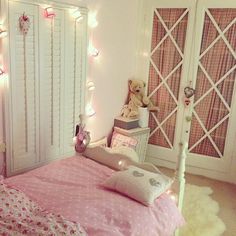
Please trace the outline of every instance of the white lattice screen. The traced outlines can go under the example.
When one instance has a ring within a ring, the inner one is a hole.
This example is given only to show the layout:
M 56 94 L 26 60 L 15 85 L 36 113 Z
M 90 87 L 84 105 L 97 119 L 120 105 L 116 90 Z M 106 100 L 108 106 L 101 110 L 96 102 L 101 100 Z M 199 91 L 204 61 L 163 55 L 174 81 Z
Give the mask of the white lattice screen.
M 189 148 L 189 152 L 215 157 L 223 157 L 229 119 L 231 111 L 231 105 L 236 75 L 236 42 L 235 38 L 236 34 L 236 9 L 207 9 L 205 13 L 204 25 L 202 39 L 201 48 L 199 57 L 198 68 L 196 83 L 196 93 L 194 103 L 193 118 L 190 131 Z
M 149 124 L 151 131 L 149 143 L 152 144 L 169 148 L 173 148 L 175 133 L 176 119 L 179 100 L 179 92 L 184 54 L 186 32 L 188 17 L 188 9 L 180 9 L 176 8 L 170 9 L 160 9 L 156 8 L 154 13 L 153 20 L 152 40 L 151 47 L 149 78 L 148 91 L 151 98 L 156 102 L 161 111 L 156 114 L 152 113 L 150 117 Z
M 234 92 L 236 73 L 236 8 L 205 8 L 204 22 L 201 41 L 200 54 L 198 55 L 197 72 L 196 79 L 190 74 L 188 80 L 195 85 L 196 91 L 193 102 L 189 105 L 192 109 L 190 130 L 183 131 L 189 138 L 189 152 L 206 156 L 223 158 L 224 154 L 228 125 L 231 112 L 232 99 Z M 186 31 L 188 24 L 189 8 L 155 8 L 153 17 L 149 75 L 149 82 L 148 89 L 149 95 L 160 108 L 160 112 L 156 114 L 152 113 L 150 117 L 149 124 L 151 128 L 151 133 L 149 141 L 150 144 L 170 149 L 174 149 L 175 139 L 175 134 L 177 126 L 182 126 L 182 122 L 186 122 L 185 117 L 181 122 L 177 123 L 177 113 L 180 105 L 183 104 L 183 91 L 180 91 L 180 86 L 182 82 L 183 62 L 185 57 Z M 189 64 L 190 67 L 194 66 Z

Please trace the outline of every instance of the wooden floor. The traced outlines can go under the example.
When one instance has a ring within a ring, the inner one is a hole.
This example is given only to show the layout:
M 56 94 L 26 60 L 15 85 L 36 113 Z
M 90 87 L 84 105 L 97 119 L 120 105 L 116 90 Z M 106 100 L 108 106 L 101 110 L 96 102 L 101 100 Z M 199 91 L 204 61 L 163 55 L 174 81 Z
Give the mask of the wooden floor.
M 207 186 L 209 187 L 213 190 L 213 194 L 210 196 L 219 203 L 220 209 L 219 216 L 223 221 L 225 224 L 227 229 L 223 235 L 224 236 L 236 236 L 236 185 L 231 184 L 215 180 L 200 176 L 188 174 L 186 174 L 186 182 L 192 184 L 200 186 Z M 161 170 L 165 173 L 169 175 L 173 175 L 173 171 L 165 168 L 161 168 Z

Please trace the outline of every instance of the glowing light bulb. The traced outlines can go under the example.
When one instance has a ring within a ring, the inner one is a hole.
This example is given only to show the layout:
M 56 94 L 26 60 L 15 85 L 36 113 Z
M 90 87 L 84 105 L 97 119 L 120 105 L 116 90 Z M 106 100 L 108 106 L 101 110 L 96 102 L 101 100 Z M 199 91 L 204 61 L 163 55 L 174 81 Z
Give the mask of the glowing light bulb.
M 92 81 L 88 81 L 87 83 L 87 87 L 89 91 L 91 91 L 95 90 L 95 86 L 93 82 Z
M 7 36 L 8 35 L 7 31 L 0 28 L 0 38 L 3 38 Z
M 165 192 L 168 194 L 171 194 L 172 191 L 169 189 Z
M 166 192 L 172 200 L 176 203 L 177 203 L 178 199 L 178 198 L 177 194 L 170 189 L 169 188 Z
M 86 106 L 86 110 L 85 108 L 86 112 L 86 115 L 90 117 L 96 114 L 96 112 L 93 108 L 91 104 L 92 103 L 88 103 Z
M 45 8 L 45 15 L 47 18 L 51 18 L 55 17 L 56 14 L 55 13 L 53 8 L 52 7 L 49 7 Z
M 95 12 L 90 12 L 88 16 L 88 23 L 89 27 L 93 28 L 97 27 L 98 23 L 98 20 L 97 22 L 96 17 L 97 13 Z
M 121 166 L 123 163 L 124 162 L 120 161 L 117 163 Z
M 91 42 L 89 45 L 88 52 L 88 53 L 90 56 L 97 57 L 99 54 L 99 50 L 95 48 L 92 44 Z
M 75 137 L 77 136 L 73 137 L 73 144 L 76 144 L 77 142 L 77 137 Z

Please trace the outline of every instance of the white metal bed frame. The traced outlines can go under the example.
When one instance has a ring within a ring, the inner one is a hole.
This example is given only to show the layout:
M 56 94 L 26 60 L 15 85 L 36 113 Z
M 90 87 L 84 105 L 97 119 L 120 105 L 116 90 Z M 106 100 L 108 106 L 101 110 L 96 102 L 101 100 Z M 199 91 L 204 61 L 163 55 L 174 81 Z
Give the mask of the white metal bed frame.
M 187 155 L 188 143 L 186 142 L 182 143 L 181 141 L 179 144 L 180 148 L 179 157 L 178 155 L 178 160 L 175 173 L 175 181 L 177 182 L 178 186 L 178 200 L 177 204 L 180 211 L 182 211 L 183 205 L 184 196 L 185 190 L 185 182 L 186 184 L 185 175 L 185 168 Z M 179 234 L 179 230 L 178 228 L 175 232 L 175 236 L 178 236 Z

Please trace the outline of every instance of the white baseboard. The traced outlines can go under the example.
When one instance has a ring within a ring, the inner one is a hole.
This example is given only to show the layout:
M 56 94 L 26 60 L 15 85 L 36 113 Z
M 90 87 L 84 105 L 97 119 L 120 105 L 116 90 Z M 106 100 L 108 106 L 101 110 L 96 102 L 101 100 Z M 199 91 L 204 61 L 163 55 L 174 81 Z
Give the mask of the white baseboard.
M 186 172 L 192 174 L 204 176 L 209 178 L 218 180 L 231 183 L 236 184 L 236 179 L 233 179 L 230 173 L 228 171 L 227 173 L 215 171 L 197 167 L 186 165 Z M 168 168 L 171 169 L 176 169 L 176 163 L 174 162 L 169 161 L 157 158 L 150 156 L 146 156 L 146 157 L 145 161 L 153 163 L 155 165 Z

